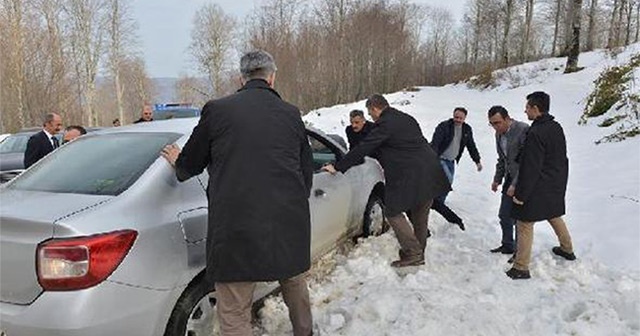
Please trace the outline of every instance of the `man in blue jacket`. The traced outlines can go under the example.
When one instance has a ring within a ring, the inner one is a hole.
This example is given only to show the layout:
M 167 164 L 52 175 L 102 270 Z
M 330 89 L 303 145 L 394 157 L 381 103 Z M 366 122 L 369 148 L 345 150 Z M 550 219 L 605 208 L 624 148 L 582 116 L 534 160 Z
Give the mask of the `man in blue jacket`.
M 452 118 L 440 123 L 436 128 L 432 138 L 431 145 L 440 159 L 440 162 L 451 184 L 453 184 L 453 180 L 455 171 L 455 163 L 459 163 L 459 161 L 465 148 L 468 148 L 470 156 L 476 164 L 478 172 L 482 170 L 482 166 L 479 153 L 473 138 L 472 130 L 471 126 L 465 123 L 465 121 L 468 111 L 463 107 L 455 107 Z M 443 203 L 448 193 L 438 197 Z

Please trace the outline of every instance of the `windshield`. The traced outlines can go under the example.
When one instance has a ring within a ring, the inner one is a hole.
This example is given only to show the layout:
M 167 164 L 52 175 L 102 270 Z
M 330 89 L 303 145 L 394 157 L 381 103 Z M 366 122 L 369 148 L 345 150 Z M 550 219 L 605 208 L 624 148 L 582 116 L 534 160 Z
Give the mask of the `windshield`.
M 0 142 L 0 154 L 9 153 L 24 153 L 26 149 L 27 143 L 31 135 L 35 133 L 19 133 L 11 135 L 4 139 L 4 141 Z
M 174 133 L 115 133 L 96 136 L 86 136 L 61 147 L 13 181 L 8 187 L 10 189 L 40 191 L 62 193 L 72 193 L 98 195 L 118 195 L 130 187 L 159 156 L 160 151 L 166 145 L 174 142 L 182 135 Z

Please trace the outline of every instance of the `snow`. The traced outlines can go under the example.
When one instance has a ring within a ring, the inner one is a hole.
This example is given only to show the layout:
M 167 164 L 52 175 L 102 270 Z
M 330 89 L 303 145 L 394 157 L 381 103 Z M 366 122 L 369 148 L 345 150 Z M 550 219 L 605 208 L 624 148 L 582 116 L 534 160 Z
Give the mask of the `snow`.
M 624 62 L 633 54 L 640 52 L 640 44 L 634 44 L 614 58 L 602 51 L 581 54 L 580 63 L 586 69 L 574 74 L 562 75 L 564 59 L 552 59 L 511 67 L 496 88 L 480 91 L 460 84 L 443 87 L 421 87 L 419 92 L 401 92 L 385 95 L 391 105 L 414 116 L 420 124 L 426 137 L 430 139 L 437 124 L 450 117 L 455 106 L 465 106 L 469 111 L 467 122 L 472 126 L 484 167 L 480 173 L 466 153 L 457 167 L 454 188 L 446 202 L 464 219 L 467 231 L 461 231 L 434 212 L 430 215 L 430 225 L 433 235 L 428 241 L 425 265 L 402 274 L 388 265 L 397 258 L 398 245 L 392 233 L 364 240 L 345 255 L 337 253 L 326 257 L 336 267 L 326 275 L 309 282 L 314 320 L 318 335 L 640 335 L 640 136 L 621 142 L 596 145 L 595 141 L 611 133 L 611 129 L 598 128 L 595 122 L 578 125 L 585 101 L 598 75 L 605 67 Z M 493 131 L 488 124 L 486 112 L 492 105 L 504 105 L 514 118 L 527 122 L 524 112 L 525 95 L 541 89 L 551 95 L 551 112 L 563 126 L 567 137 L 570 168 L 565 221 L 572 236 L 577 260 L 572 262 L 554 256 L 549 250 L 558 243 L 549 225 L 543 221 L 536 225 L 531 266 L 532 279 L 515 281 L 505 276 L 508 256 L 488 253 L 489 249 L 500 245 L 500 232 L 497 215 L 500 196 L 490 190 L 496 157 Z M 319 109 L 307 115 L 304 120 L 327 133 L 344 134 L 350 110 L 356 108 L 366 111 L 363 100 L 355 103 Z M 267 299 L 260 312 L 259 335 L 279 335 L 291 333 L 287 310 L 280 297 Z M 640 79 L 640 73 L 635 70 L 636 82 Z

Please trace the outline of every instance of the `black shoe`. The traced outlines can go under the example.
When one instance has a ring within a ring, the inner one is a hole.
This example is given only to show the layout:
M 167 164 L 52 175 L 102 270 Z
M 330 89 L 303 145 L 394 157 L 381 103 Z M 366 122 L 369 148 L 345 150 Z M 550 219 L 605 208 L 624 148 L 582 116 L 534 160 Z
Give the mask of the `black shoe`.
M 527 269 L 526 271 L 520 270 L 513 268 L 510 269 L 510 270 L 506 272 L 507 276 L 514 280 L 525 279 L 529 279 L 530 277 L 530 273 Z
M 395 268 L 399 268 L 411 266 L 417 266 L 424 265 L 425 263 L 424 256 L 420 255 L 416 255 L 414 256 L 407 256 L 398 260 L 391 262 L 391 266 Z
M 514 263 L 515 259 L 515 254 L 513 254 L 508 260 L 507 262 L 510 264 Z
M 491 253 L 497 253 L 508 254 L 512 254 L 515 252 L 513 248 L 509 248 L 504 246 L 505 245 L 502 245 L 498 247 L 490 250 Z
M 560 246 L 555 246 L 557 247 L 553 247 L 552 250 L 553 253 L 566 259 L 572 261 L 576 259 L 576 257 L 574 253 L 569 253 L 562 250 Z

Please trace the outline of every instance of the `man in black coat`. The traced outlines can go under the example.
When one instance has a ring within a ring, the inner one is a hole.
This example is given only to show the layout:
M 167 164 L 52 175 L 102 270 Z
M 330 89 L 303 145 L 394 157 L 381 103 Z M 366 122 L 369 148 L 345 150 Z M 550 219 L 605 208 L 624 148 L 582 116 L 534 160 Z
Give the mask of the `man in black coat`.
M 145 122 L 149 122 L 153 121 L 153 110 L 151 106 L 147 104 L 145 104 L 141 113 L 141 117 L 137 120 L 133 122 L 134 124 L 139 123 Z
M 440 159 L 440 162 L 451 185 L 455 174 L 455 164 L 459 162 L 463 153 L 465 148 L 468 148 L 470 156 L 476 164 L 478 172 L 482 170 L 481 159 L 474 140 L 471 126 L 465 123 L 468 111 L 462 107 L 455 107 L 453 114 L 453 118 L 441 122 L 436 128 L 432 137 L 431 145 Z M 446 199 L 447 193 L 438 198 L 444 203 Z
M 26 170 L 29 167 L 60 146 L 59 141 L 55 136 L 62 128 L 62 118 L 56 113 L 47 113 L 44 119 L 43 128 L 40 132 L 36 133 L 29 138 L 24 155 L 23 163 Z
M 360 143 L 360 141 L 366 137 L 374 126 L 375 124 L 365 119 L 363 111 L 355 109 L 350 112 L 350 124 L 352 125 L 346 127 L 345 131 L 349 144 L 349 149 L 352 149 Z
M 506 274 L 513 279 L 530 279 L 529 266 L 533 237 L 533 226 L 536 221 L 546 220 L 550 223 L 561 245 L 553 248 L 551 252 L 568 260 L 575 260 L 571 238 L 565 223 L 562 218 L 565 213 L 565 195 L 568 177 L 568 159 L 566 153 L 566 142 L 563 130 L 560 124 L 549 114 L 550 98 L 548 94 L 539 91 L 528 94 L 525 112 L 529 120 L 533 120 L 526 137 L 519 161 L 519 172 L 518 183 L 513 200 L 512 216 L 517 220 L 517 250 L 513 267 Z
M 280 281 L 285 302 L 289 308 L 295 336 L 306 336 L 312 334 L 312 323 L 309 296 L 304 272 L 310 268 L 310 213 L 308 200 L 313 176 L 313 160 L 305 128 L 298 108 L 285 102 L 273 88 L 276 66 L 272 56 L 262 50 L 244 54 L 240 63 L 243 86 L 237 93 L 220 99 L 209 101 L 203 108 L 200 120 L 181 152 L 175 145 L 166 146 L 162 154 L 170 163 L 174 162 L 178 180 L 183 181 L 208 169 L 209 217 L 207 239 L 207 278 L 214 282 L 217 295 L 217 308 L 222 335 L 251 335 L 251 304 L 256 281 Z
M 376 125 L 369 134 L 356 147 L 352 149 L 336 164 L 323 167 L 323 169 L 333 174 L 339 171 L 343 173 L 353 166 L 358 164 L 365 156 L 375 152 L 377 158 L 384 170 L 385 180 L 385 214 L 395 233 L 401 247 L 399 260 L 392 262 L 391 266 L 400 267 L 420 265 L 424 264 L 424 253 L 428 231 L 428 221 L 429 209 L 435 197 L 449 190 L 450 186 L 434 152 L 423 135 L 419 125 L 413 117 L 390 107 L 383 95 L 375 94 L 366 101 L 366 106 Z M 406 218 L 404 213 L 410 214 L 410 223 Z

